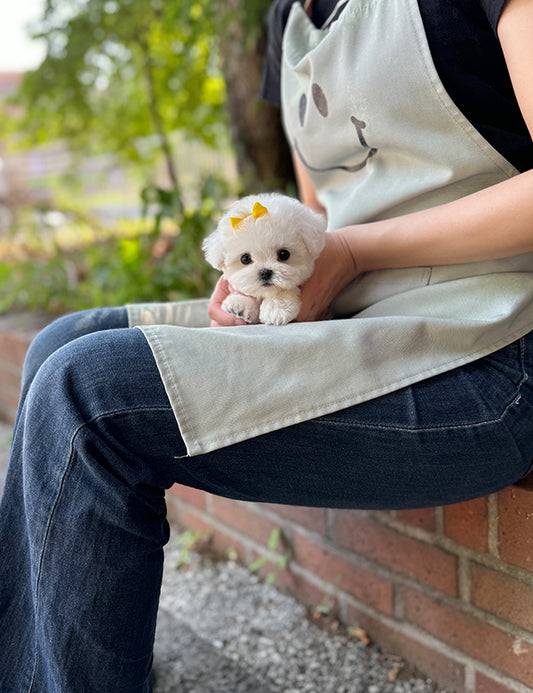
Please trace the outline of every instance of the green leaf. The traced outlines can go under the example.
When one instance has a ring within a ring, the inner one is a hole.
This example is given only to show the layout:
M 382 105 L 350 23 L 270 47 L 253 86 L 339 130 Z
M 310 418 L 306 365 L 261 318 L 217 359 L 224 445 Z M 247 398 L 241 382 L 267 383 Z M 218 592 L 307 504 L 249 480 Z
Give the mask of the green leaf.
M 275 551 L 279 544 L 280 538 L 280 530 L 279 528 L 275 528 L 271 533 L 268 542 L 268 547 L 270 551 Z
M 254 572 L 258 570 L 262 567 L 267 563 L 267 559 L 264 557 L 260 557 L 249 565 L 248 568 L 251 572 Z

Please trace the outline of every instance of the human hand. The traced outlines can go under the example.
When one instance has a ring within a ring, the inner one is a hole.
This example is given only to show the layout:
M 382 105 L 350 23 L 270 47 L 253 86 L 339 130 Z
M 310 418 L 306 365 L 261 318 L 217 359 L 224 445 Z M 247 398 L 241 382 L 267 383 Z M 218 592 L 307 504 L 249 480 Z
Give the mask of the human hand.
M 335 232 L 328 232 L 326 236 L 326 241 L 324 249 L 316 262 L 312 276 L 301 288 L 301 308 L 296 320 L 297 322 L 321 320 L 327 317 L 329 305 L 338 293 L 356 277 L 358 272 L 347 243 L 342 234 Z M 212 327 L 246 325 L 246 321 L 231 315 L 221 308 L 221 304 L 231 292 L 230 285 L 222 276 L 217 283 L 208 304 L 208 311 Z
M 231 293 L 230 286 L 226 279 L 221 277 L 218 281 L 209 300 L 208 307 L 208 313 L 211 320 L 211 327 L 233 326 L 240 325 L 245 325 L 249 323 L 228 313 L 220 306 L 226 297 Z
M 296 319 L 298 322 L 319 320 L 327 318 L 329 306 L 337 294 L 357 276 L 358 271 L 346 240 L 340 232 L 326 232 L 326 243 L 323 251 L 317 260 L 311 277 L 301 288 L 301 299 L 302 303 L 300 311 Z

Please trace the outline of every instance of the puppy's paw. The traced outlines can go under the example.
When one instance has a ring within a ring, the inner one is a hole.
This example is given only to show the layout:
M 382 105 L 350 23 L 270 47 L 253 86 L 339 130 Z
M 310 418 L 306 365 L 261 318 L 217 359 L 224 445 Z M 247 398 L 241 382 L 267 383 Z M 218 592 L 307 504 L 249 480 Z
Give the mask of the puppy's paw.
M 264 299 L 260 307 L 259 318 L 261 323 L 275 325 L 285 325 L 292 321 L 297 317 L 300 307 L 300 303 L 298 302 L 280 299 L 270 300 Z
M 231 315 L 244 320 L 248 323 L 255 324 L 259 322 L 259 307 L 260 301 L 254 297 L 235 294 L 231 294 L 226 297 L 222 304 L 222 309 Z

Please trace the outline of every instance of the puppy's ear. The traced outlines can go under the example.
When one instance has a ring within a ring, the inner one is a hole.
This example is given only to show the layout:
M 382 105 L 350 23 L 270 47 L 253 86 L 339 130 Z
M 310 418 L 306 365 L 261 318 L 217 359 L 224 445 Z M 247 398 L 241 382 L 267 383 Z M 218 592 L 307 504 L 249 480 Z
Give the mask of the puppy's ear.
M 204 239 L 202 246 L 203 251 L 206 259 L 212 266 L 221 271 L 224 271 L 225 267 L 224 260 L 224 242 L 222 230 L 221 230 L 220 225 L 214 232 Z
M 322 251 L 325 245 L 325 235 L 327 224 L 325 217 L 308 209 L 304 210 L 305 215 L 300 224 L 300 237 L 310 255 L 316 260 Z

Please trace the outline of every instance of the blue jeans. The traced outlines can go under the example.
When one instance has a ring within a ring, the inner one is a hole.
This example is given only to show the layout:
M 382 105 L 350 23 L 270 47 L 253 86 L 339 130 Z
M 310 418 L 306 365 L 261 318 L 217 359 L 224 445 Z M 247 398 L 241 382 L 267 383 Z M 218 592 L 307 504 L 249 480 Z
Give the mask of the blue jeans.
M 497 491 L 528 474 L 533 458 L 533 383 L 527 376 L 533 366 L 533 336 L 528 336 L 486 358 L 367 403 L 194 458 L 182 458 L 186 451 L 150 350 L 141 331 L 128 328 L 124 308 L 89 311 L 60 319 L 44 330 L 29 349 L 24 370 L 21 403 L 15 429 L 7 481 L 0 513 L 0 686 L 2 693 L 142 693 L 151 691 L 152 650 L 163 563 L 163 548 L 169 537 L 163 490 L 177 482 L 236 499 L 339 508 L 412 508 L 458 502 Z

